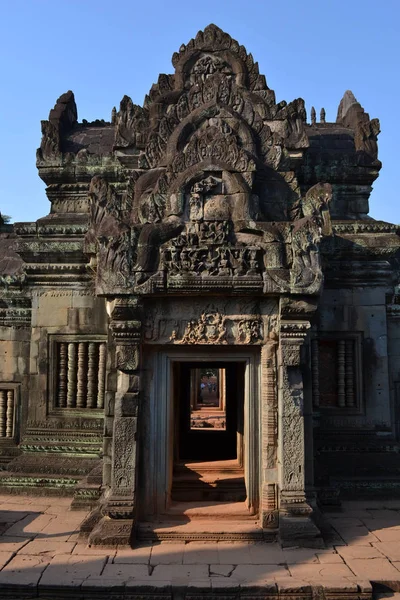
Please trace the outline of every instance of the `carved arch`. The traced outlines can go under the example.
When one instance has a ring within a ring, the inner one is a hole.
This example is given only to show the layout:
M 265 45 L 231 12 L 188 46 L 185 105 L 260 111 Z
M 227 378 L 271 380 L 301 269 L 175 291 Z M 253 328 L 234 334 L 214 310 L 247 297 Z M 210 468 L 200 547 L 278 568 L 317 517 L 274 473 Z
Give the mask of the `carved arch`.
M 235 112 L 230 106 L 226 105 L 220 106 L 211 101 L 209 104 L 204 105 L 193 111 L 183 120 L 177 126 L 169 138 L 166 149 L 166 156 L 174 156 L 177 152 L 182 151 L 192 135 L 209 119 L 214 119 L 219 120 L 223 123 L 228 118 L 232 120 L 237 127 L 231 127 L 234 133 L 240 140 L 242 147 L 252 154 L 256 155 L 256 145 L 253 132 L 246 120 Z

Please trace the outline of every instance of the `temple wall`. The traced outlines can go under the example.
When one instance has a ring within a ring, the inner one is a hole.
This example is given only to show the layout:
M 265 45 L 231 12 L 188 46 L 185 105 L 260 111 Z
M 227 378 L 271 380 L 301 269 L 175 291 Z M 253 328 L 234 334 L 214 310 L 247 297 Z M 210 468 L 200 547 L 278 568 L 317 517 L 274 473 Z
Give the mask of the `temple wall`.
M 40 422 L 46 420 L 52 400 L 49 396 L 49 386 L 56 364 L 54 356 L 51 356 L 50 342 L 53 336 L 69 336 L 67 341 L 77 341 L 91 335 L 107 335 L 107 319 L 104 300 L 85 292 L 60 291 L 54 290 L 34 296 L 32 302 L 32 332 L 30 350 L 30 365 L 29 369 L 30 379 L 29 421 Z
M 0 327 L 0 395 L 3 395 L 0 411 L 0 459 L 10 457 L 18 453 L 17 446 L 26 423 L 29 386 L 29 375 L 30 327 Z
M 352 407 L 320 407 L 321 417 L 321 427 L 329 429 L 358 429 L 376 431 L 381 435 L 389 435 L 393 424 L 390 397 L 389 373 L 389 356 L 393 352 L 393 343 L 388 344 L 388 323 L 386 313 L 386 295 L 392 290 L 385 286 L 325 289 L 322 295 L 319 307 L 317 330 L 319 338 L 345 340 L 352 338 L 356 347 L 356 354 L 353 367 L 354 389 L 357 396 Z M 391 357 L 390 367 L 393 368 L 393 358 Z
M 388 323 L 388 346 L 389 368 L 389 382 L 391 402 L 393 409 L 393 422 L 397 441 L 400 439 L 400 318 L 400 314 L 397 309 L 397 305 L 389 305 L 387 317 Z

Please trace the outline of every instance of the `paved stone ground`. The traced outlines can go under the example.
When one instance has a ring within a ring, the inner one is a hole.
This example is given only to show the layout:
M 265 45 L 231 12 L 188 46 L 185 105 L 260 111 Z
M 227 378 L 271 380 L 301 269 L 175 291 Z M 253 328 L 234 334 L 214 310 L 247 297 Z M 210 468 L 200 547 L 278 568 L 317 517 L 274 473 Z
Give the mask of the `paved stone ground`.
M 283 549 L 277 544 L 259 543 L 194 542 L 186 543 L 167 542 L 151 545 L 142 545 L 134 549 L 89 547 L 78 541 L 78 529 L 87 512 L 69 511 L 70 498 L 55 498 L 3 495 L 0 500 L 0 597 L 21 597 L 48 596 L 50 590 L 70 589 L 75 591 L 74 598 L 101 597 L 104 590 L 108 590 L 108 597 L 118 593 L 120 597 L 141 590 L 166 595 L 173 586 L 201 589 L 203 593 L 228 593 L 233 596 L 240 590 L 241 595 L 257 587 L 272 592 L 298 593 L 303 597 L 308 597 L 317 585 L 338 593 L 352 594 L 366 598 L 371 597 L 371 581 L 377 591 L 400 592 L 400 501 L 344 502 L 342 512 L 325 513 L 328 529 L 327 548 L 322 550 L 293 548 Z

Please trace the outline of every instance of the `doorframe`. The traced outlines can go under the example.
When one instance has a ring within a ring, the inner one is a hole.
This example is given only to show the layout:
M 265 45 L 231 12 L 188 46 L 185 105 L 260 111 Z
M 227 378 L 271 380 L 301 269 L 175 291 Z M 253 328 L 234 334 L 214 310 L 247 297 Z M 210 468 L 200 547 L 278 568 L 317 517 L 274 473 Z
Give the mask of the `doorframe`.
M 172 364 L 179 362 L 208 362 L 245 363 L 244 380 L 244 468 L 248 510 L 255 514 L 259 511 L 261 435 L 260 428 L 260 353 L 257 347 L 248 348 L 244 352 L 242 347 L 220 347 L 202 345 L 176 348 L 160 349 L 155 352 L 153 378 L 150 394 L 150 459 L 154 469 L 153 497 L 155 501 L 155 508 L 158 515 L 165 514 L 169 504 L 173 477 L 174 414 Z

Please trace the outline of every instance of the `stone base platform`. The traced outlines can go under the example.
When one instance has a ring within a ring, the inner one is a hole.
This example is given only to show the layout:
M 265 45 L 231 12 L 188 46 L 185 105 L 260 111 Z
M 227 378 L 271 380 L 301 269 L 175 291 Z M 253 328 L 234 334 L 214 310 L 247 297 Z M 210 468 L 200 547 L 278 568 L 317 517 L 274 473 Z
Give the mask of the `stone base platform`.
M 0 597 L 18 600 L 25 598 L 73 598 L 77 600 L 101 599 L 170 600 L 179 594 L 180 598 L 250 600 L 265 598 L 303 600 L 321 598 L 328 600 L 369 600 L 381 596 L 392 597 L 394 592 L 400 592 L 400 501 L 345 502 L 342 511 L 324 513 L 325 548 L 283 548 L 277 543 L 233 541 L 143 543 L 134 547 L 91 547 L 79 539 L 80 524 L 87 516 L 87 511 L 70 510 L 71 498 L 59 498 L 1 495 L 0 500 Z
M 220 521 L 206 521 L 201 523 L 198 521 L 190 521 L 186 523 L 168 522 L 162 524 L 158 523 L 142 523 L 138 525 L 137 532 L 137 539 L 144 541 L 179 541 L 183 542 L 200 541 L 206 542 L 217 541 L 245 541 L 249 542 L 254 541 L 276 541 L 277 537 L 277 531 L 273 530 L 264 530 L 256 523 L 246 523 L 235 521 L 224 520 Z

